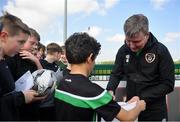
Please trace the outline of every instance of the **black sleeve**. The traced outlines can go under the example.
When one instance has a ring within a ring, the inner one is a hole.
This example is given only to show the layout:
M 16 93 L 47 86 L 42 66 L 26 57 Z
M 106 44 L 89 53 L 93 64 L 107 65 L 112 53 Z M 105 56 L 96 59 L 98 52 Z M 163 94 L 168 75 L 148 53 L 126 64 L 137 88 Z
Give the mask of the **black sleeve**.
M 15 56 L 14 57 L 10 57 L 6 58 L 6 62 L 12 75 L 14 79 L 16 78 L 16 74 L 17 70 L 16 71 L 17 67 Z
M 4 94 L 4 95 L 0 97 L 0 120 L 18 120 L 19 108 L 21 106 L 24 104 L 25 104 L 25 100 L 24 96 L 22 92 L 10 92 L 12 93 Z
M 43 68 L 43 69 L 47 68 L 45 66 L 45 60 L 44 59 L 40 59 L 39 61 Z
M 112 121 L 115 117 L 116 119 L 117 114 L 119 113 L 121 108 L 116 102 L 112 100 L 113 101 L 109 101 L 111 102 L 107 104 L 96 109 L 95 110 L 98 114 L 99 115 L 106 121 Z
M 124 61 L 123 57 L 124 59 L 122 48 L 120 48 L 116 56 L 115 63 L 113 67 L 112 74 L 111 72 L 110 79 L 107 86 L 107 90 L 111 90 L 115 91 L 118 86 L 121 79 L 122 79 L 124 75 L 123 66 L 123 59 Z
M 170 54 L 168 50 L 165 46 L 161 46 L 161 49 L 159 51 L 159 59 L 160 57 L 159 62 L 158 68 L 159 76 L 159 84 L 153 87 L 148 87 L 150 88 L 145 89 L 145 91 L 141 93 L 141 99 L 143 99 L 147 102 L 150 102 L 155 99 L 152 98 L 157 98 L 162 97 L 169 93 L 173 91 L 174 87 L 175 78 L 174 75 L 174 63 Z

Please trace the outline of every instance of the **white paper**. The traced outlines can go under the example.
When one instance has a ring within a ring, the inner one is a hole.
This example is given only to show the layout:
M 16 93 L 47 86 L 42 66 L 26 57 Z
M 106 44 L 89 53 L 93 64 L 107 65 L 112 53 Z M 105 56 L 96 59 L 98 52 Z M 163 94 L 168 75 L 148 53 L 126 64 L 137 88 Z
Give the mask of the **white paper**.
M 22 91 L 31 89 L 34 84 L 34 80 L 32 75 L 30 71 L 28 71 L 22 75 L 15 83 L 15 91 Z
M 127 111 L 129 111 L 136 107 L 136 103 L 138 103 L 136 101 L 131 103 L 122 102 L 118 102 L 118 103 L 121 107 Z

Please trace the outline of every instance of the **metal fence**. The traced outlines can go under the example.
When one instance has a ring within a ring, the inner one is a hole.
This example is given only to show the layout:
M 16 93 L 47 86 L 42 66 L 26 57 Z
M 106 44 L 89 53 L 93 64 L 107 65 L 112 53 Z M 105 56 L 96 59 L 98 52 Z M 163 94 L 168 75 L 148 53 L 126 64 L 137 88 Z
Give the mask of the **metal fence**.
M 115 65 L 111 64 L 96 64 L 90 76 L 90 79 L 93 81 L 108 81 L 113 67 Z M 180 64 L 175 64 L 175 78 L 176 80 L 180 79 Z

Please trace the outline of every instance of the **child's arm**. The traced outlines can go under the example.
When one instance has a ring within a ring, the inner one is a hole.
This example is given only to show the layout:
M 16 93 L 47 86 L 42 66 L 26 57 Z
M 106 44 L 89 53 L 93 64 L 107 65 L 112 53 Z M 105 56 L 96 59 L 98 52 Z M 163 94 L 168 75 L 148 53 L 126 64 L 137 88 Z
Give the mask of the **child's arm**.
M 132 121 L 136 120 L 141 111 L 144 111 L 145 109 L 146 104 L 145 104 L 144 100 L 139 100 L 141 101 L 137 101 L 136 107 L 133 109 L 129 111 L 124 110 L 126 109 L 121 108 L 120 112 L 117 114 L 116 118 L 121 121 L 125 121 L 123 120 L 128 121 Z

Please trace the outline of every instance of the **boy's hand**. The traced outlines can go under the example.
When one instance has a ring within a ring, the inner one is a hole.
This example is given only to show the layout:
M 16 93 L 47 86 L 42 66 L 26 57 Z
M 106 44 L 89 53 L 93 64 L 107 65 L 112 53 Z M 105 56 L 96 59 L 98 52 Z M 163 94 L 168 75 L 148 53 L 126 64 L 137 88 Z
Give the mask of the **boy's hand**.
M 114 101 L 115 99 L 114 92 L 111 90 L 108 91 L 109 93 L 113 98 Z
M 33 61 L 33 62 L 37 62 L 35 61 L 38 60 L 36 56 L 31 53 L 31 52 L 23 50 L 23 51 L 20 52 L 20 57 L 21 55 L 22 59 L 29 59 Z
M 38 97 L 39 94 L 35 91 L 33 90 L 26 90 L 28 91 L 23 91 L 23 92 L 25 98 L 25 102 L 26 104 L 31 103 L 31 102 L 45 99 L 47 96 L 47 95 L 42 97 Z

